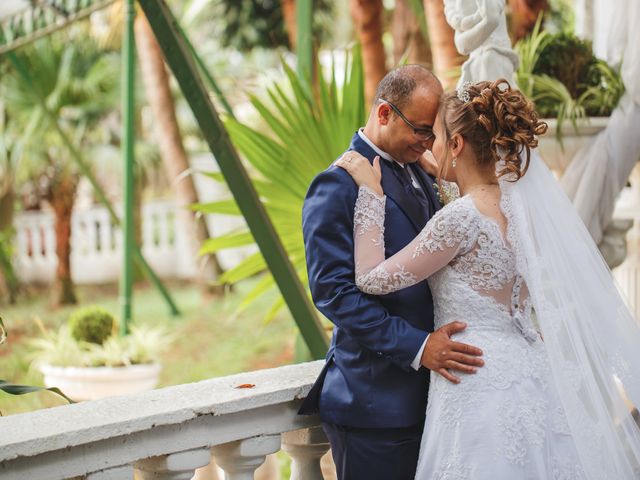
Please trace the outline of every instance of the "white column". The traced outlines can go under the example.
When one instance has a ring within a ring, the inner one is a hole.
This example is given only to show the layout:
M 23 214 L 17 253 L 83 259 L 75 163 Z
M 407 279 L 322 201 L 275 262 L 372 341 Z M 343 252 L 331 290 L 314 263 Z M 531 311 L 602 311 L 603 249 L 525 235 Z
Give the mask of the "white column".
M 226 472 L 226 480 L 253 480 L 255 471 L 258 467 L 264 463 L 266 455 L 279 451 L 281 442 L 280 435 L 265 435 L 241 440 L 217 446 L 213 448 L 213 453 L 218 464 Z
M 325 434 L 321 427 L 317 427 L 289 432 L 282 434 L 282 448 L 292 457 L 291 474 L 291 480 L 323 480 L 323 476 L 321 471 L 320 460 L 325 453 L 329 450 L 330 446 Z
M 201 448 L 192 450 L 154 457 L 139 461 L 134 464 L 137 471 L 137 477 L 141 480 L 190 480 L 194 475 L 196 469 L 207 465 L 210 460 L 210 448 Z
M 594 27 L 594 9 L 593 0 L 577 0 L 574 2 L 575 22 L 575 32 L 578 37 L 589 40 L 593 39 Z

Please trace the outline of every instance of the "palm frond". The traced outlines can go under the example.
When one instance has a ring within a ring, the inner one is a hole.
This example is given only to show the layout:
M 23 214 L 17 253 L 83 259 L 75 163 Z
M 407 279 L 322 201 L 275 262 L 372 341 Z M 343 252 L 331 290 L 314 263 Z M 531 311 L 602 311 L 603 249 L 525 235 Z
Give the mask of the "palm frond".
M 251 101 L 266 129 L 253 127 L 229 118 L 225 122 L 231 139 L 243 157 L 253 168 L 252 181 L 297 272 L 303 282 L 307 282 L 305 257 L 301 227 L 301 210 L 308 186 L 317 174 L 328 167 L 347 147 L 354 132 L 365 123 L 364 76 L 360 48 L 356 46 L 346 58 L 345 76 L 337 79 L 337 67 L 334 61 L 328 73 L 318 64 L 317 90 L 310 88 L 287 64 L 283 63 L 285 82 L 275 84 L 268 88 L 264 100 L 252 94 Z M 241 310 L 276 286 L 261 254 L 258 252 L 249 256 L 221 277 L 220 282 L 236 283 L 259 273 L 266 274 L 240 304 Z M 203 253 L 249 244 L 251 237 L 249 231 L 236 231 L 208 241 L 202 248 Z M 233 200 L 219 201 L 191 206 L 194 210 L 206 213 L 240 214 Z M 267 318 L 273 317 L 285 302 L 279 296 L 267 314 Z M 211 172 L 205 174 L 218 182 L 223 178 L 219 173 Z

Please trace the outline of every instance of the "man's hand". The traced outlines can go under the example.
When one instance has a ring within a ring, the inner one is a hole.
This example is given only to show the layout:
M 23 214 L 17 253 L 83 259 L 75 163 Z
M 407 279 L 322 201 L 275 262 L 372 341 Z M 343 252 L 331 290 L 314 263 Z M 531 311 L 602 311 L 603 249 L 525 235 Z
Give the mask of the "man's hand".
M 451 336 L 462 331 L 466 328 L 466 324 L 459 322 L 453 322 L 442 327 L 430 334 L 421 359 L 421 364 L 425 367 L 438 373 L 453 383 L 459 383 L 461 379 L 451 373 L 448 369 L 460 371 L 466 373 L 475 373 L 478 367 L 482 367 L 484 364 L 483 359 L 477 358 L 483 354 L 481 350 L 473 346 L 457 342 L 451 340 Z

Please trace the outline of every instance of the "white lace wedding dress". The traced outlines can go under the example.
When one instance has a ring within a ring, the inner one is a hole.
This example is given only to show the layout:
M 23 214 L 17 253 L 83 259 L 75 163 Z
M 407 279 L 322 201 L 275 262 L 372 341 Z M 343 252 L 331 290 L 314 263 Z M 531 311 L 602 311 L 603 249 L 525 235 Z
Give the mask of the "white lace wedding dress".
M 427 278 L 434 298 L 436 329 L 452 321 L 464 321 L 469 326 L 453 339 L 482 348 L 485 365 L 474 374 L 459 374 L 462 383 L 454 384 L 432 371 L 425 425 L 416 477 L 420 480 L 581 480 L 585 478 L 563 410 L 557 397 L 544 344 L 533 323 L 528 291 L 511 249 L 509 222 L 505 233 L 493 219 L 480 213 L 471 196 L 464 196 L 448 204 L 432 218 L 421 233 L 405 248 L 389 259 L 384 258 L 384 222 L 386 197 L 378 197 L 366 187 L 361 187 L 355 209 L 354 226 L 356 271 L 356 282 L 360 289 L 370 294 L 384 295 L 409 286 Z

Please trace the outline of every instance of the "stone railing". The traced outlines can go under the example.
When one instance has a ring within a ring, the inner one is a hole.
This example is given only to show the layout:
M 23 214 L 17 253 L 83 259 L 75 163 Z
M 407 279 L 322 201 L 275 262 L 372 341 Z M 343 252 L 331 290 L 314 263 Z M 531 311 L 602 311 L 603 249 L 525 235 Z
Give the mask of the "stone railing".
M 122 242 L 120 229 L 113 224 L 105 207 L 97 205 L 84 210 L 74 211 L 72 216 L 71 259 L 72 278 L 76 284 L 98 284 L 118 281 L 122 262 Z M 142 252 L 149 264 L 160 277 L 188 279 L 196 278 L 198 271 L 198 261 L 189 245 L 190 239 L 187 232 L 177 222 L 178 207 L 174 202 L 155 200 L 142 205 Z M 54 218 L 51 212 L 23 212 L 17 216 L 14 222 L 16 233 L 14 262 L 20 281 L 27 283 L 49 283 L 54 280 L 57 263 Z M 222 215 L 208 215 L 207 219 L 217 236 L 242 225 L 242 219 Z M 255 247 L 227 250 L 218 256 L 223 268 L 231 268 L 249 254 L 255 252 Z
M 192 479 L 195 470 L 210 463 L 212 457 L 225 472 L 227 480 L 253 480 L 255 470 L 263 463 L 266 456 L 282 449 L 292 458 L 291 478 L 298 480 L 321 480 L 320 460 L 330 447 L 316 416 L 299 416 L 296 412 L 324 363 L 320 361 L 266 370 L 251 372 L 137 394 L 68 405 L 0 418 L 0 477 L 4 480 L 50 480 L 74 478 L 93 480 L 131 480 L 135 476 L 139 479 Z

